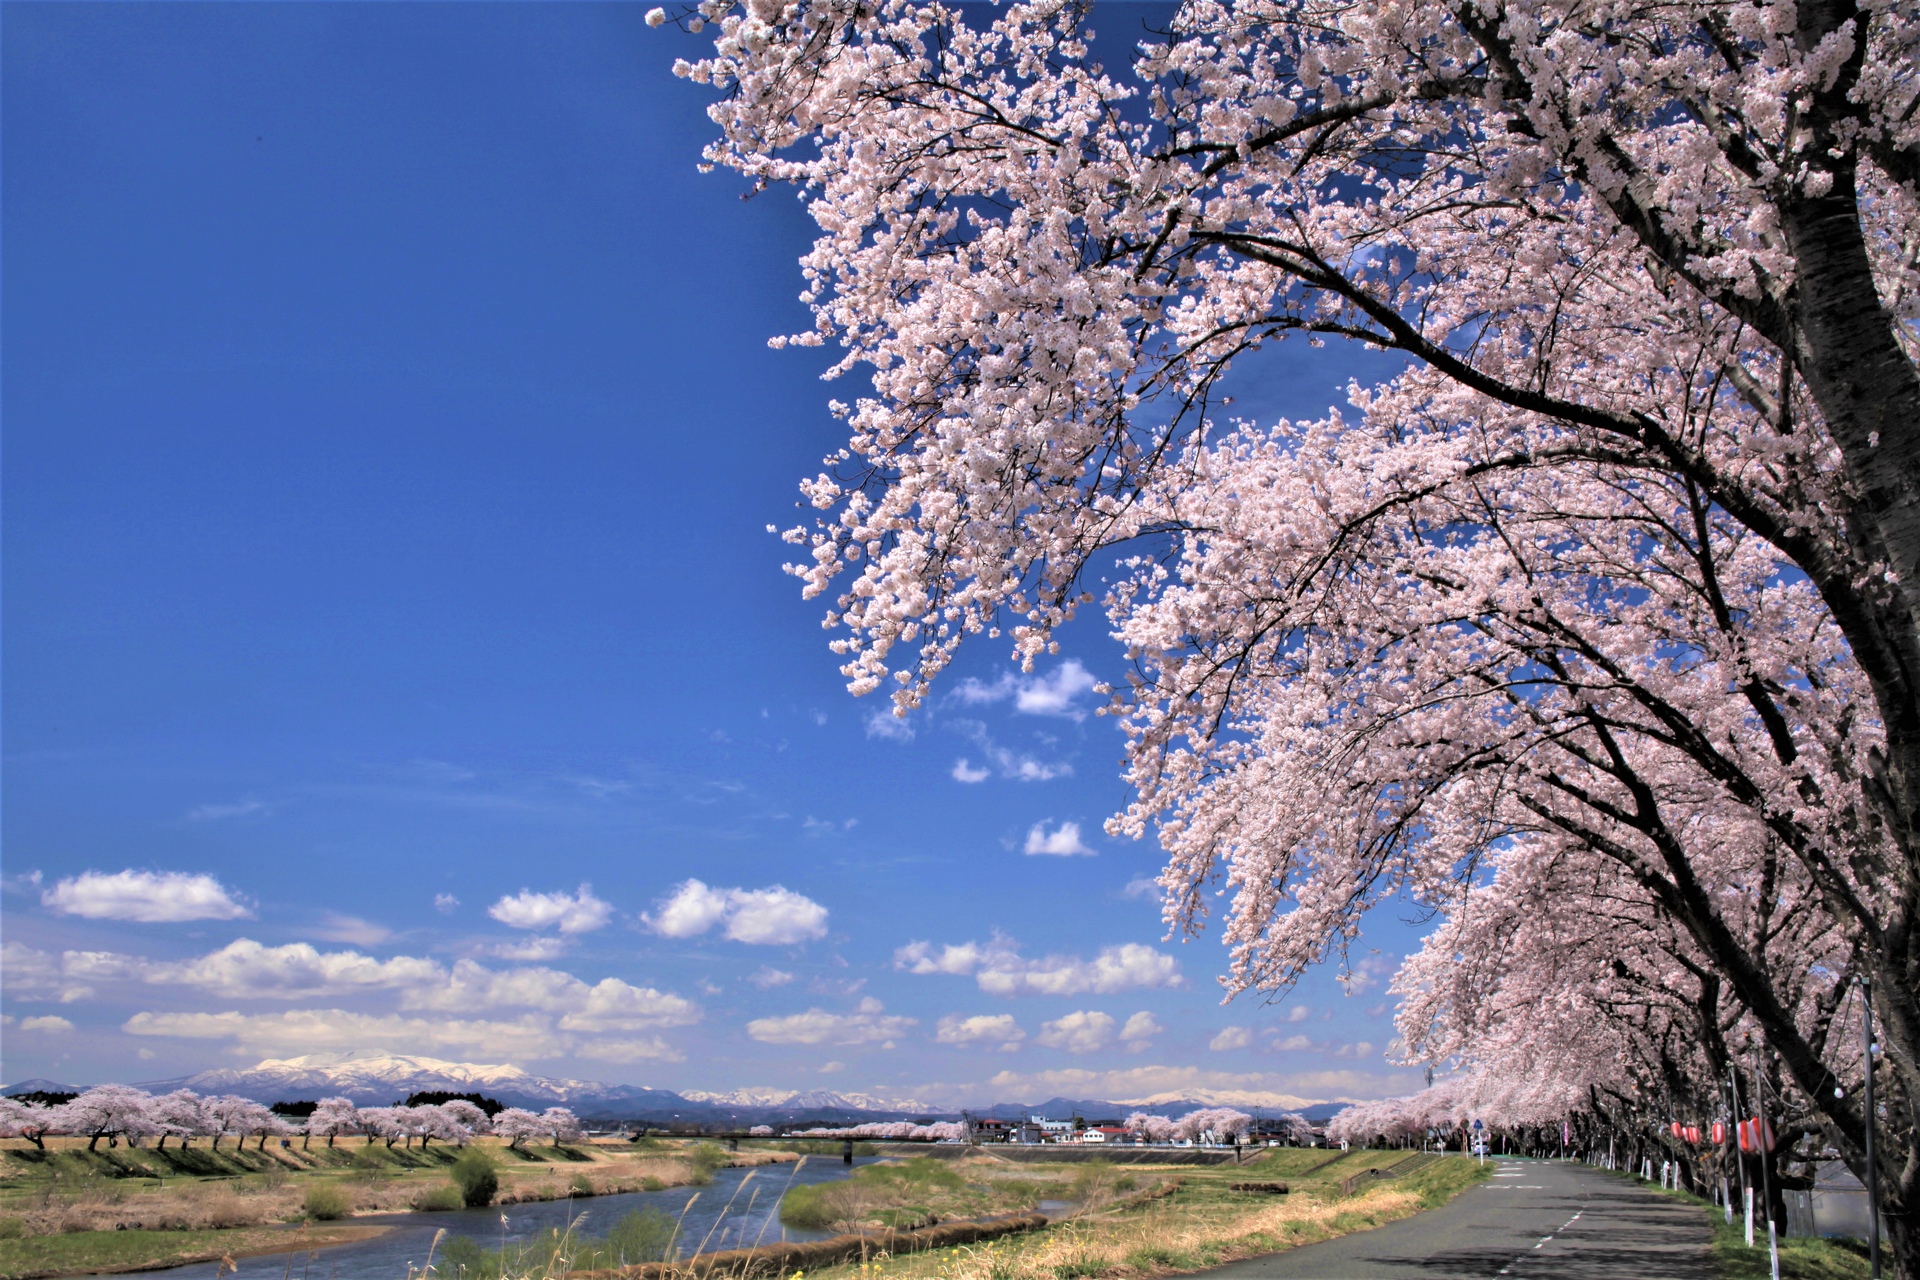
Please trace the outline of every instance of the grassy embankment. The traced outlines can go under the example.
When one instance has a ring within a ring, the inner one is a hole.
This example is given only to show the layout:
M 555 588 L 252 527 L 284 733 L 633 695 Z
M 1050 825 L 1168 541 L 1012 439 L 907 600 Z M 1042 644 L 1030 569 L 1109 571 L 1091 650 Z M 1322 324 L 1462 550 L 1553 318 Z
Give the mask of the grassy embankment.
M 1710 1249 L 1711 1259 L 1720 1280 L 1770 1280 L 1771 1266 L 1763 1219 L 1756 1222 L 1756 1247 L 1750 1248 L 1744 1244 L 1744 1221 L 1738 1212 L 1730 1224 L 1726 1219 L 1724 1209 L 1708 1200 L 1683 1190 L 1662 1190 L 1656 1185 L 1646 1183 L 1623 1171 L 1618 1176 L 1631 1179 L 1650 1190 L 1698 1207 L 1706 1215 L 1713 1234 Z M 1781 1280 L 1868 1280 L 1869 1266 L 1864 1242 L 1797 1237 L 1779 1239 Z
M 1343 1155 L 1315 1149 L 1285 1149 L 1236 1166 L 1004 1165 L 987 1156 L 948 1166 L 969 1190 L 938 1186 L 940 1180 L 905 1172 L 893 1176 L 894 1211 L 937 1214 L 941 1193 L 995 1199 L 1020 1187 L 1030 1207 L 1037 1199 L 1075 1200 L 1079 1207 L 1064 1219 L 1040 1231 L 978 1245 L 838 1267 L 814 1273 L 813 1280 L 869 1280 L 876 1270 L 890 1280 L 1076 1280 L 1081 1277 L 1146 1277 L 1190 1271 L 1374 1227 L 1442 1204 L 1492 1171 L 1463 1158 L 1438 1159 L 1405 1176 L 1364 1184 L 1351 1195 L 1341 1193 L 1343 1179 L 1405 1158 L 1404 1151 L 1355 1151 Z M 1231 1191 L 1232 1182 L 1285 1181 L 1292 1189 L 1286 1196 Z M 875 1184 L 868 1221 L 880 1222 L 884 1198 Z M 1006 1172 L 982 1170 L 990 1162 Z
M 203 1144 L 184 1150 L 105 1148 L 88 1153 L 83 1141 L 50 1139 L 44 1153 L 21 1141 L 0 1142 L 0 1280 L 150 1267 L 248 1253 L 301 1251 L 377 1232 L 379 1227 L 344 1227 L 333 1221 L 355 1214 L 457 1208 L 462 1200 L 449 1172 L 461 1150 L 444 1146 L 397 1148 L 342 1139 L 334 1148 L 213 1150 Z M 484 1140 L 478 1144 L 497 1165 L 496 1205 L 705 1183 L 717 1166 L 792 1158 L 746 1153 L 733 1158 L 711 1146 L 661 1141 L 510 1147 Z

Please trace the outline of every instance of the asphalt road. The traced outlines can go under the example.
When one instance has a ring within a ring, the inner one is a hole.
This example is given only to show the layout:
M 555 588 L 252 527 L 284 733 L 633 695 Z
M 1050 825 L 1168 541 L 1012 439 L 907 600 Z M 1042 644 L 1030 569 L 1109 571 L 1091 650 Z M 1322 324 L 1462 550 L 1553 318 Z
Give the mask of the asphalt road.
M 1431 1278 L 1504 1277 L 1520 1280 L 1712 1280 L 1707 1254 L 1710 1232 L 1699 1211 L 1579 1163 L 1498 1158 L 1494 1177 L 1440 1208 L 1389 1225 L 1318 1244 L 1236 1262 L 1201 1274 L 1219 1280 L 1424 1280 Z

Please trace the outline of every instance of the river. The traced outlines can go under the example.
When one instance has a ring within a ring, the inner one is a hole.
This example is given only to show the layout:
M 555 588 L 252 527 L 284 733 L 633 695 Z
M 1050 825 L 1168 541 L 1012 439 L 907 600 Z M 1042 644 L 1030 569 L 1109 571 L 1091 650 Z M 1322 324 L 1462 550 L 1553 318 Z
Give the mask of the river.
M 808 1158 L 797 1172 L 791 1164 L 716 1170 L 709 1185 L 520 1204 L 496 1208 L 355 1216 L 354 1224 L 389 1225 L 393 1228 L 375 1239 L 293 1255 L 290 1275 L 301 1280 L 405 1280 L 409 1269 L 424 1265 L 434 1233 L 444 1227 L 450 1235 L 467 1235 L 491 1250 L 574 1224 L 587 1235 L 601 1235 L 626 1212 L 649 1206 L 681 1219 L 681 1255 L 764 1243 L 821 1239 L 832 1233 L 785 1228 L 777 1218 L 777 1206 L 786 1186 L 842 1180 L 852 1171 L 838 1156 Z M 240 1280 L 276 1280 L 289 1275 L 288 1254 L 281 1253 L 238 1259 Z M 218 1263 L 208 1262 L 143 1273 L 175 1280 L 217 1280 Z M 872 1158 L 860 1158 L 856 1165 L 873 1164 Z

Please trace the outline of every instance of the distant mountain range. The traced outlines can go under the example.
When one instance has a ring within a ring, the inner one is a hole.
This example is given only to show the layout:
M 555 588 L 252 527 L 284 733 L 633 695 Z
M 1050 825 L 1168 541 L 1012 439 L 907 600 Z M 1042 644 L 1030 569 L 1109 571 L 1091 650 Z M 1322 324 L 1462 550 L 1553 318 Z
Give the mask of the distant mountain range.
M 185 1087 L 201 1094 L 235 1094 L 268 1103 L 339 1095 L 365 1106 L 393 1104 L 416 1092 L 480 1092 L 510 1105 L 533 1109 L 564 1105 L 586 1119 L 714 1125 L 950 1118 L 959 1115 L 955 1108 L 913 1099 L 887 1098 L 865 1093 L 747 1088 L 718 1093 L 694 1090 L 683 1092 L 534 1075 L 512 1065 L 459 1063 L 414 1055 L 315 1054 L 285 1059 L 268 1059 L 248 1069 L 215 1069 L 173 1079 L 138 1082 L 136 1086 L 155 1094 Z M 1250 1095 L 1196 1091 L 1197 1096 L 1158 1095 L 1129 1101 L 1055 1098 L 1036 1103 L 1003 1103 L 973 1110 L 974 1114 L 1010 1119 L 1028 1116 L 1116 1118 L 1138 1109 L 1174 1115 L 1203 1106 L 1237 1106 L 1249 1111 L 1257 1104 Z M 0 1094 L 69 1091 L 76 1087 L 38 1078 L 0 1088 Z M 1307 1107 L 1300 1112 L 1311 1120 L 1324 1120 L 1346 1105 L 1335 1103 Z

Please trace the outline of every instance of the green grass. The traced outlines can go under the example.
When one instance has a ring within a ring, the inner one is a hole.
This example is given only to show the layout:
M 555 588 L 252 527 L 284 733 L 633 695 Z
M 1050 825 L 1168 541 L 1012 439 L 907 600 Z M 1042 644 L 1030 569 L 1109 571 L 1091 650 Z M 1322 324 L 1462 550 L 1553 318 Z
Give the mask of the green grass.
M 0 1280 L 27 1280 L 31 1277 L 58 1276 L 154 1268 L 215 1259 L 224 1255 L 286 1250 L 337 1243 L 378 1233 L 381 1227 L 321 1227 L 299 1234 L 274 1228 L 181 1231 L 98 1231 L 0 1240 Z
M 556 1230 L 549 1235 L 494 1251 L 465 1236 L 448 1238 L 437 1260 L 436 1273 L 448 1280 L 498 1280 L 502 1277 L 549 1277 L 575 1270 L 608 1269 L 666 1260 L 677 1251 L 675 1219 L 656 1208 L 629 1211 L 615 1222 L 604 1238 Z
M 1719 1280 L 1770 1280 L 1771 1268 L 1764 1218 L 1756 1221 L 1756 1247 L 1748 1248 L 1744 1241 L 1744 1221 L 1738 1213 L 1729 1223 L 1723 1208 L 1686 1190 L 1666 1190 L 1644 1183 L 1624 1170 L 1615 1175 L 1638 1183 L 1655 1192 L 1696 1206 L 1705 1215 L 1712 1233 L 1710 1256 Z M 1799 1237 L 1778 1240 L 1781 1280 L 1868 1280 L 1869 1267 L 1865 1244 L 1849 1240 Z
M 1865 1243 L 1813 1238 L 1792 1238 L 1779 1241 L 1782 1280 L 1866 1280 L 1870 1272 Z M 1744 1243 L 1744 1223 L 1738 1215 L 1732 1223 L 1725 1222 L 1723 1210 L 1704 1203 L 1713 1231 L 1712 1258 L 1720 1280 L 1770 1280 L 1770 1258 L 1766 1245 L 1764 1220 L 1756 1224 L 1756 1247 L 1748 1248 Z

